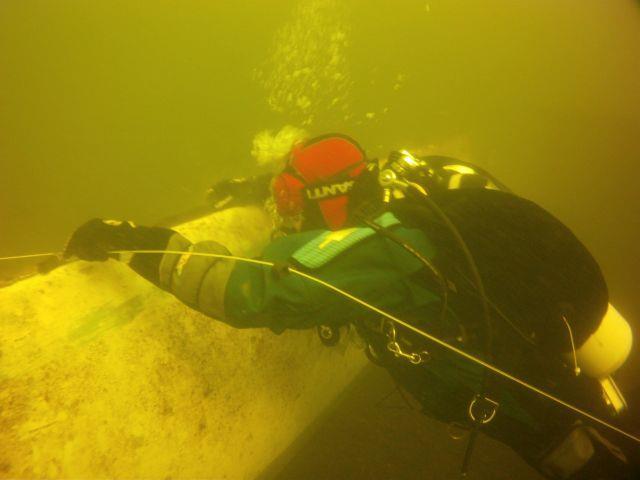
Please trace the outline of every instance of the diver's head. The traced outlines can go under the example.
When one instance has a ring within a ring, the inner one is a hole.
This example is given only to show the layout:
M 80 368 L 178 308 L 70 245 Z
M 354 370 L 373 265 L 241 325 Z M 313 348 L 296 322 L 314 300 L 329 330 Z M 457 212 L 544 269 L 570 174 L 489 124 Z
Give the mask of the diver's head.
M 304 230 L 325 228 L 336 230 L 350 226 L 355 202 L 353 198 L 354 187 L 367 170 L 367 159 L 364 151 L 356 141 L 347 136 L 339 134 L 328 134 L 307 140 L 294 146 L 291 151 L 285 169 L 273 180 L 272 191 L 277 211 L 287 226 L 299 230 Z

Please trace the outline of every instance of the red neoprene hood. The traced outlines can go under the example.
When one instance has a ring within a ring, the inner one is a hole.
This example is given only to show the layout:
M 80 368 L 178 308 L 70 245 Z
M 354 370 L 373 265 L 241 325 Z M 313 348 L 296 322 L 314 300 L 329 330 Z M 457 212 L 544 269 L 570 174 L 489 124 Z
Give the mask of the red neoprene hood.
M 294 147 L 290 155 L 288 164 L 284 171 L 276 177 L 273 183 L 273 192 L 279 214 L 285 217 L 295 216 L 304 212 L 308 215 L 313 214 L 313 210 L 318 209 L 326 226 L 333 231 L 343 228 L 348 218 L 349 195 L 355 180 L 365 170 L 365 154 L 361 147 L 351 138 L 340 135 L 328 135 L 315 138 Z

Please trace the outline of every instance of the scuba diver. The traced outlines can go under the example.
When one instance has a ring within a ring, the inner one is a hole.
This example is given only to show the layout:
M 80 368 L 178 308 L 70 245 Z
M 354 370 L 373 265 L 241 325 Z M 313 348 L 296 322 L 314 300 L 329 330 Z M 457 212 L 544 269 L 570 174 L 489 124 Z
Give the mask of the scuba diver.
M 395 152 L 384 162 L 368 159 L 360 145 L 349 136 L 330 134 L 305 140 L 292 147 L 283 170 L 276 175 L 226 181 L 209 190 L 210 201 L 220 207 L 245 202 L 259 202 L 268 195 L 279 219 L 278 232 L 259 258 L 275 265 L 271 268 L 230 259 L 193 255 L 197 253 L 232 255 L 226 247 L 212 240 L 194 244 L 172 229 L 93 219 L 76 229 L 65 248 L 65 256 L 94 261 L 115 257 L 127 262 L 133 270 L 194 309 L 237 328 L 268 328 L 275 332 L 321 327 L 330 340 L 342 326 L 353 325 L 367 345 L 366 352 L 371 360 L 387 369 L 399 385 L 417 399 L 426 416 L 469 430 L 469 445 L 462 468 L 465 475 L 472 443 L 478 429 L 512 448 L 547 479 L 608 479 L 635 478 L 637 447 L 565 408 L 415 333 L 423 330 L 470 354 L 601 418 L 612 418 L 611 409 L 624 410 L 624 400 L 609 375 L 625 361 L 631 343 L 628 325 L 609 303 L 607 287 L 597 262 L 567 227 L 534 203 L 509 193 L 504 185 L 477 167 L 445 157 L 416 157 L 405 151 Z M 320 285 L 290 273 L 289 268 L 298 269 L 404 320 L 411 328 L 406 328 Z M 622 332 L 623 346 L 606 344 L 610 331 Z M 188 252 L 116 254 L 128 250 Z

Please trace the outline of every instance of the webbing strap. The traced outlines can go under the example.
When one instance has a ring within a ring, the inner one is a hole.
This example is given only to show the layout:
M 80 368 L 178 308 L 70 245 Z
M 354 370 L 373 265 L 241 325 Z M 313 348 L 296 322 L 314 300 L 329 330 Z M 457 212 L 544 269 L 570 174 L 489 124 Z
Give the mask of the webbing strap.
M 311 269 L 315 269 L 321 267 L 341 253 L 363 240 L 377 233 L 371 227 L 356 227 L 334 231 L 325 231 L 301 247 L 293 254 L 292 258 L 302 265 Z M 392 213 L 386 212 L 375 220 L 377 224 L 384 228 L 399 224 L 401 223 Z

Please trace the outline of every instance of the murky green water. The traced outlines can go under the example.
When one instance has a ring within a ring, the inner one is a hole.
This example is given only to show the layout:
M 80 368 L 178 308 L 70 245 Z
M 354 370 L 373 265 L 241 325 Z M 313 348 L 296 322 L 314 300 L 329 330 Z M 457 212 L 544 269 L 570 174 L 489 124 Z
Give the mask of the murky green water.
M 640 311 L 637 288 L 640 283 L 640 201 L 636 173 L 640 156 L 640 7 L 636 1 L 402 0 L 291 0 L 239 2 L 93 0 L 0 0 L 0 256 L 60 249 L 73 227 L 91 217 L 129 218 L 145 224 L 200 203 L 206 187 L 216 179 L 255 173 L 257 169 L 250 155 L 252 137 L 261 130 L 296 124 L 314 133 L 338 131 L 356 136 L 372 155 L 385 155 L 392 147 L 431 148 L 472 160 L 489 169 L 516 191 L 542 204 L 570 225 L 599 259 L 607 276 L 613 302 L 637 327 Z
M 250 155 L 252 138 L 258 131 L 292 124 L 316 133 L 339 131 L 355 135 L 372 155 L 384 155 L 390 148 L 434 146 L 483 164 L 519 192 L 539 202 L 569 223 L 600 258 L 621 309 L 640 317 L 640 304 L 634 297 L 640 269 L 640 201 L 634 173 L 640 153 L 640 6 L 631 0 L 609 2 L 492 0 L 486 1 L 286 0 L 264 2 L 128 1 L 4 0 L 0 2 L 0 163 L 3 177 L 0 192 L 0 255 L 61 248 L 70 230 L 92 215 L 150 222 L 201 202 L 204 189 L 215 179 L 254 172 L 256 167 Z

